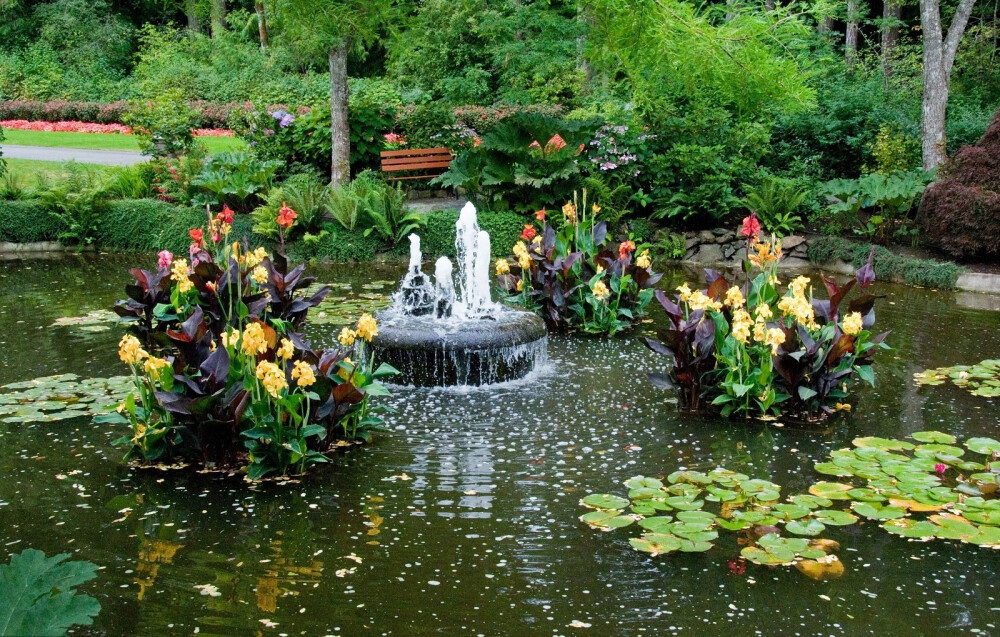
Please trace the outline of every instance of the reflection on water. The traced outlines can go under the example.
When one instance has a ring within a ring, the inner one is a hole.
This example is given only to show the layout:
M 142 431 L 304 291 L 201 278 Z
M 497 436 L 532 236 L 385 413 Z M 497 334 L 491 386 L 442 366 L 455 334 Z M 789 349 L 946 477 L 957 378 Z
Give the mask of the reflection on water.
M 578 522 L 580 496 L 593 491 L 621 491 L 620 481 L 637 474 L 661 475 L 676 468 L 709 469 L 718 465 L 782 483 L 791 494 L 816 481 L 810 464 L 859 435 L 898 437 L 922 429 L 941 429 L 962 436 L 997 435 L 999 404 L 952 386 L 918 388 L 911 375 L 924 369 L 1000 356 L 1000 315 L 950 293 L 881 285 L 880 323 L 891 330 L 894 350 L 880 354 L 877 389 L 861 391 L 852 416 L 825 434 L 677 414 L 668 395 L 652 390 L 643 375 L 663 363 L 639 344 L 639 334 L 613 340 L 558 337 L 551 339 L 547 369 L 513 385 L 472 390 L 396 388 L 389 432 L 370 445 L 338 452 L 330 466 L 296 483 L 250 486 L 235 477 L 137 471 L 121 466 L 121 452 L 109 443 L 121 433 L 80 418 L 41 424 L 0 424 L 0 560 L 29 546 L 51 553 L 66 552 L 104 567 L 84 590 L 100 599 L 104 611 L 84 634 L 142 635 L 327 634 L 570 634 L 578 624 L 609 634 L 889 634 L 963 631 L 996 634 L 1000 553 L 965 545 L 911 543 L 868 525 L 831 529 L 848 572 L 833 582 L 812 582 L 790 569 L 750 568 L 734 575 L 725 563 L 740 551 L 730 535 L 709 553 L 650 559 L 628 548 L 629 532 L 597 533 Z M 60 319 L 105 309 L 117 298 L 135 256 L 0 263 L 0 384 L 63 373 L 104 378 L 122 373 L 114 345 L 121 328 L 92 332 Z M 395 281 L 398 269 L 323 268 L 319 278 L 356 292 L 349 302 L 354 313 L 370 281 Z M 313 340 L 332 343 L 335 320 L 310 327 Z M 678 269 L 667 274 L 672 286 L 693 275 Z

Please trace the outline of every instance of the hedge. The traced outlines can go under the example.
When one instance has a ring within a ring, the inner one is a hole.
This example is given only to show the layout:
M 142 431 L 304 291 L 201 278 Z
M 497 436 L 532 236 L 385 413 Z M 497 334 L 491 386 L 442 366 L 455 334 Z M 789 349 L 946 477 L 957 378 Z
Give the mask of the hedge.
M 897 277 L 909 284 L 941 289 L 954 289 L 958 278 L 965 270 L 952 262 L 920 259 L 897 254 L 882 246 L 875 246 L 873 265 L 877 278 L 885 280 Z M 865 243 L 858 243 L 837 237 L 819 237 L 809 243 L 808 256 L 810 261 L 819 264 L 827 263 L 839 259 L 860 268 L 868 258 L 872 245 Z
M 455 258 L 456 223 L 460 214 L 456 211 L 438 211 L 427 214 L 426 226 L 417 232 L 421 237 L 421 248 L 425 257 L 447 256 Z M 494 257 L 510 255 L 514 245 L 519 239 L 528 218 L 513 212 L 481 212 L 478 219 L 481 228 L 491 235 L 491 252 Z
M 55 241 L 65 229 L 64 224 L 44 207 L 39 200 L 10 201 L 0 200 L 0 242 L 27 243 L 45 241 Z

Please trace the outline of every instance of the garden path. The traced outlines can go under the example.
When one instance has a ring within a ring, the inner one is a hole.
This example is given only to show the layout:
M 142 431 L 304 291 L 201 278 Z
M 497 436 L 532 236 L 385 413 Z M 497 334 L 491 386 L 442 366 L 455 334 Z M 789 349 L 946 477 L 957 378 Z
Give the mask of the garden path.
M 137 152 L 109 150 L 99 150 L 57 147 L 46 147 L 4 144 L 0 148 L 4 157 L 15 159 L 23 159 L 60 162 L 75 161 L 81 163 L 124 166 L 135 164 L 147 160 L 144 156 Z

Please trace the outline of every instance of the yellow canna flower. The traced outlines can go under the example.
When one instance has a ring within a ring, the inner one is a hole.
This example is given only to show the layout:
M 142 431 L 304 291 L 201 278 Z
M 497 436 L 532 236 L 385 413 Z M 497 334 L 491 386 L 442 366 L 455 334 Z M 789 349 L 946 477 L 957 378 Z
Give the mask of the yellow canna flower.
M 283 338 L 279 347 L 276 352 L 276 357 L 286 360 L 290 359 L 294 354 L 294 345 L 290 339 Z
M 341 331 L 338 337 L 338 340 L 343 346 L 348 347 L 353 346 L 354 343 L 357 336 L 357 333 L 352 329 L 348 327 L 344 327 Z
M 119 356 L 122 361 L 130 365 L 137 365 L 150 355 L 142 348 L 138 339 L 132 335 L 125 335 L 121 340 L 119 344 Z
M 836 411 L 851 411 L 852 407 L 850 404 L 844 403 L 836 403 L 835 408 Z
M 496 263 L 495 270 L 497 276 L 502 276 L 510 273 L 510 267 L 508 261 L 505 259 L 498 259 Z
M 713 310 L 718 311 L 723 307 L 721 302 L 715 301 L 706 295 L 700 290 L 696 290 L 691 293 L 687 301 L 689 306 L 693 310 Z
M 523 292 L 524 288 L 524 281 L 525 280 L 521 279 L 517 281 L 516 290 L 519 292 Z
M 575 225 L 577 221 L 577 213 L 576 206 L 572 202 L 568 202 L 563 206 L 562 211 L 567 222 L 573 225 Z
M 178 288 L 181 293 L 185 293 L 189 291 L 193 288 L 193 283 L 190 281 L 188 273 L 188 263 L 186 259 L 181 258 L 173 260 L 171 271 L 171 280 L 178 282 Z
M 262 266 L 257 265 L 251 272 L 251 277 L 256 284 L 260 285 L 265 285 L 268 281 L 269 278 L 267 270 Z
M 228 348 L 231 347 L 235 347 L 239 341 L 240 337 L 240 332 L 234 328 L 229 328 L 228 330 L 220 335 L 220 339 L 224 347 Z
M 602 301 L 606 299 L 610 296 L 610 291 L 606 285 L 603 280 L 599 280 L 593 285 L 592 292 L 595 297 Z
M 170 367 L 171 363 L 165 359 L 153 357 L 150 357 L 145 360 L 144 366 L 144 370 L 148 373 L 152 374 L 157 373 L 159 369 L 163 368 Z
M 773 317 L 773 313 L 768 303 L 763 303 L 758 305 L 755 311 L 756 316 L 763 319 L 769 319 Z
M 753 337 L 755 342 L 762 343 L 766 340 L 767 332 L 766 323 L 762 318 L 758 317 L 754 324 Z
M 316 379 L 313 369 L 307 362 L 301 360 L 296 362 L 291 373 L 291 377 L 297 381 L 297 385 L 301 387 L 307 387 L 315 383 Z
M 683 302 L 687 302 L 690 297 L 692 292 L 688 284 L 684 283 L 676 288 L 679 293 L 679 299 Z
M 278 366 L 273 363 L 266 361 L 262 361 L 257 365 L 256 376 L 261 382 L 267 392 L 274 398 L 279 398 L 280 392 L 288 387 L 284 374 Z
M 736 286 L 732 286 L 727 292 L 724 302 L 724 305 L 734 308 L 740 308 L 745 304 L 745 300 L 740 288 Z
M 242 347 L 244 352 L 252 356 L 264 353 L 267 349 L 267 341 L 263 329 L 259 323 L 254 322 L 249 324 L 244 330 L 243 334 Z
M 843 330 L 845 334 L 852 335 L 857 335 L 863 329 L 863 320 L 861 314 L 858 312 L 852 312 L 845 317 L 843 321 Z
M 753 323 L 751 316 L 744 308 L 738 308 L 733 315 L 732 334 L 736 340 L 744 344 L 749 340 Z
M 772 351 L 772 355 L 776 355 L 779 346 L 785 342 L 785 336 L 784 331 L 778 328 L 769 328 L 766 334 L 765 343 L 771 347 Z
M 646 249 L 637 257 L 635 262 L 636 266 L 642 269 L 647 269 L 651 267 L 651 259 L 650 254 L 648 249 Z
M 359 319 L 356 332 L 358 336 L 369 342 L 378 334 L 377 324 L 375 319 L 370 313 L 364 313 Z

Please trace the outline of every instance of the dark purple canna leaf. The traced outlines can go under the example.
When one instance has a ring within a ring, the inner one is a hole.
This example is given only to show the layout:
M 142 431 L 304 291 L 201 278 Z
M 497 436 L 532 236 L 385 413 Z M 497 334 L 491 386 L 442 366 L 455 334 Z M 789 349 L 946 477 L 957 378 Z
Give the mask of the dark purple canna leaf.
M 648 377 L 652 385 L 657 388 L 663 390 L 675 390 L 676 386 L 673 382 L 668 374 L 656 373 L 649 373 Z
M 862 290 L 865 288 L 875 280 L 875 274 L 873 266 L 873 262 L 875 253 L 875 248 L 874 244 L 871 248 L 867 261 L 862 267 L 857 270 L 855 279 Z
M 199 367 L 199 368 L 208 378 L 211 383 L 224 386 L 229 372 L 230 362 L 230 358 L 227 349 L 223 347 L 217 347 L 215 351 L 211 353 Z
M 184 415 L 190 415 L 190 408 L 191 399 L 179 394 L 171 392 L 158 391 L 153 394 L 157 400 L 164 409 L 170 413 Z

